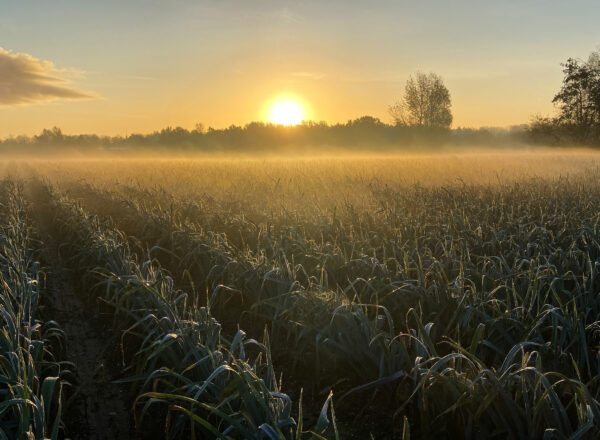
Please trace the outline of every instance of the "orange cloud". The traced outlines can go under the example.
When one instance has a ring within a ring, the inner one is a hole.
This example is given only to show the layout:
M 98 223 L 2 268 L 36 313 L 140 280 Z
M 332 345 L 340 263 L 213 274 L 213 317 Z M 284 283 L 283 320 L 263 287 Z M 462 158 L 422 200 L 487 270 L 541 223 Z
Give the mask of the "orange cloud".
M 0 105 L 16 105 L 40 103 L 61 99 L 73 100 L 78 99 L 89 99 L 98 98 L 96 94 L 71 87 L 68 80 L 60 77 L 61 71 L 56 68 L 52 62 L 39 59 L 24 53 L 15 53 L 0 47 Z

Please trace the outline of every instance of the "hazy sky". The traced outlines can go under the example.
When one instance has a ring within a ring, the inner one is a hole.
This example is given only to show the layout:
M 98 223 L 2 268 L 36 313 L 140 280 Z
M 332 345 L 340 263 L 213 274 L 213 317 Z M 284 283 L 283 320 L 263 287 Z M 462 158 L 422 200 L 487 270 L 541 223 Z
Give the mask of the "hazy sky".
M 527 122 L 532 114 L 553 112 L 551 101 L 561 82 L 561 63 L 569 57 L 585 57 L 600 44 L 600 1 L 463 1 L 459 0 L 383 1 L 228 1 L 154 0 L 54 1 L 0 0 L 0 109 L 0 136 L 37 133 L 44 127 L 58 126 L 68 133 L 90 132 L 113 134 L 151 131 L 169 125 L 192 128 L 197 121 L 217 128 L 265 118 L 265 106 L 279 95 L 297 96 L 309 107 L 309 119 L 338 122 L 368 114 L 389 121 L 386 107 L 401 96 L 407 76 L 417 70 L 440 73 L 452 95 L 455 126 L 502 126 Z

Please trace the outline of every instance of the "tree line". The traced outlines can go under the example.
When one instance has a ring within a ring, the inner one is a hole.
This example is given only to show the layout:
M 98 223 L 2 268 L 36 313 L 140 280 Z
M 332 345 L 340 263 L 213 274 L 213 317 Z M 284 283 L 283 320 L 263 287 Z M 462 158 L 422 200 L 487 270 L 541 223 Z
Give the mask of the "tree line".
M 385 123 L 369 115 L 340 124 L 319 123 L 308 121 L 295 126 L 283 126 L 260 122 L 254 122 L 241 126 L 233 125 L 223 129 L 203 128 L 200 124 L 191 130 L 180 127 L 169 127 L 147 134 L 133 134 L 126 136 L 67 135 L 58 128 L 46 129 L 37 135 L 29 137 L 23 136 L 7 138 L 0 142 L 0 151 L 11 151 L 28 152 L 51 151 L 61 148 L 86 151 L 93 150 L 115 151 L 124 150 L 132 151 L 148 149 L 161 150 L 180 150 L 192 152 L 250 152 L 311 152 L 323 149 L 337 149 L 363 151 L 394 151 L 412 149 L 428 149 L 450 145 L 508 145 L 524 141 L 524 126 L 507 129 L 485 128 L 471 129 L 392 124 Z
M 297 152 L 326 148 L 353 150 L 386 151 L 447 146 L 512 146 L 516 144 L 531 143 L 550 145 L 600 145 L 600 52 L 594 52 L 584 61 L 571 58 L 562 64 L 564 76 L 562 86 L 553 99 L 558 111 L 556 116 L 536 116 L 527 124 L 505 128 L 450 128 L 453 120 L 451 96 L 441 77 L 434 73 L 417 72 L 406 81 L 403 97 L 387 108 L 392 121 L 388 123 L 371 116 L 365 116 L 342 123 L 332 124 L 310 121 L 294 126 L 284 126 L 261 122 L 252 122 L 243 126 L 233 125 L 223 129 L 205 128 L 201 123 L 191 130 L 180 127 L 169 127 L 146 134 L 132 134 L 127 136 L 67 135 L 60 128 L 44 129 L 39 135 L 10 137 L 0 141 L 0 151 L 42 151 L 52 147 L 57 148 L 113 150 L 158 149 L 176 149 L 201 152 L 274 152 L 291 150 Z

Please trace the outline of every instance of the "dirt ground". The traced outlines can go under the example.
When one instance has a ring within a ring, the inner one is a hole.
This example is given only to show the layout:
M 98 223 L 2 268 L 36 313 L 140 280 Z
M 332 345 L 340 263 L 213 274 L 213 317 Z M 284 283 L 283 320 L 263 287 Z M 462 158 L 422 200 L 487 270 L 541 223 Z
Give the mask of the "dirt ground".
M 51 213 L 36 191 L 35 183 L 26 191 L 35 202 L 35 208 L 32 212 L 36 235 L 43 244 L 40 257 L 46 269 L 45 304 L 45 314 L 58 323 L 65 333 L 66 359 L 75 365 L 75 382 L 67 392 L 69 396 L 69 404 L 63 410 L 66 438 L 94 440 L 122 439 L 126 440 L 135 438 L 127 394 L 127 388 L 112 382 L 120 372 L 118 357 L 114 351 L 119 346 L 116 336 L 108 329 L 103 329 L 103 324 L 95 317 L 94 304 L 87 304 L 77 290 L 69 273 L 61 263 L 58 244 L 54 240 L 48 225 Z

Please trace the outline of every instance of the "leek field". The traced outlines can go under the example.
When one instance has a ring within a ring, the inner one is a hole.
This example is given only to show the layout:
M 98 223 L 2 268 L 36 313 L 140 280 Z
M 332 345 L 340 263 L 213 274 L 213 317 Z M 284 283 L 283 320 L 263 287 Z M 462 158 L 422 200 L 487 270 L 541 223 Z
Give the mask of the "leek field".
M 410 439 L 591 439 L 600 437 L 600 155 L 592 150 L 548 150 L 410 154 L 399 156 L 241 159 L 213 158 L 120 158 L 6 159 L 0 162 L 0 376 L 0 438 L 13 439 Z

